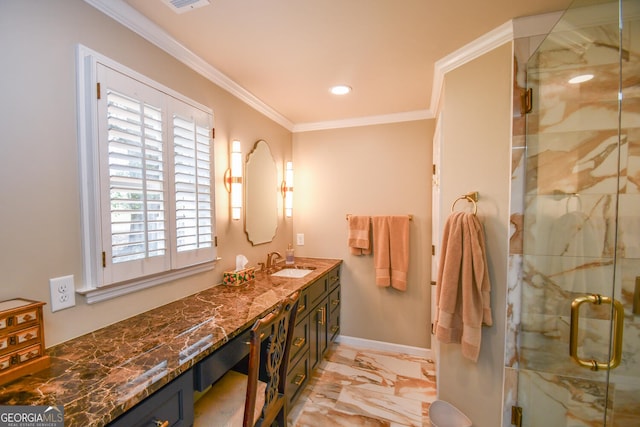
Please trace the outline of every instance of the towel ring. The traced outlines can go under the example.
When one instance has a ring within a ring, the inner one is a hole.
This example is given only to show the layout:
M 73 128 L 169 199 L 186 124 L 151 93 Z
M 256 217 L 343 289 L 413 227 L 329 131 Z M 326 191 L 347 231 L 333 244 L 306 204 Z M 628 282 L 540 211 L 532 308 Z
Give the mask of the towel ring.
M 478 194 L 477 192 L 473 192 L 461 196 L 456 199 L 453 203 L 451 207 L 451 212 L 455 211 L 454 210 L 455 204 L 460 200 L 466 200 L 472 203 L 473 203 L 473 215 L 477 215 L 477 206 Z

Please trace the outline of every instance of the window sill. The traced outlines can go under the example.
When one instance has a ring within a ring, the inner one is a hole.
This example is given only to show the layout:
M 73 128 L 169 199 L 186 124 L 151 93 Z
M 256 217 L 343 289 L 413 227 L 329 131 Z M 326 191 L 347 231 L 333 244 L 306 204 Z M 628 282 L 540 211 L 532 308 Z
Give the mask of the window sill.
M 126 295 L 134 292 L 200 273 L 213 270 L 215 266 L 216 261 L 206 263 L 167 273 L 157 276 L 142 278 L 141 279 L 123 284 L 117 284 L 100 287 L 87 287 L 76 289 L 76 293 L 84 296 L 87 304 L 92 304 Z

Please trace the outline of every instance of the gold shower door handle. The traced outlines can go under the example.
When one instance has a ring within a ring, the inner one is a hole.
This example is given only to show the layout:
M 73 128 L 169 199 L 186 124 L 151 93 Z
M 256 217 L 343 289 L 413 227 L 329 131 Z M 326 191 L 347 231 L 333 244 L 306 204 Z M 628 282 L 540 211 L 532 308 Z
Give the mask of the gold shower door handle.
M 571 308 L 570 337 L 570 356 L 581 366 L 589 368 L 594 371 L 614 369 L 621 363 L 622 355 L 622 348 L 624 317 L 624 308 L 620 302 L 611 298 L 597 294 L 585 296 L 579 297 L 572 301 Z M 613 314 L 613 348 L 611 360 L 607 363 L 598 362 L 595 360 L 583 360 L 578 355 L 579 312 L 581 305 L 588 302 L 595 305 L 608 304 L 612 304 L 614 309 Z

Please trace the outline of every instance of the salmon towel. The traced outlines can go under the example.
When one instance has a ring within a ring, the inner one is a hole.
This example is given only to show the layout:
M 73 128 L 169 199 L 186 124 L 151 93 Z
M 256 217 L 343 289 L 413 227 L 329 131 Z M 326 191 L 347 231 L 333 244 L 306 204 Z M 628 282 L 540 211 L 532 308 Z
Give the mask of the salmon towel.
M 390 272 L 389 238 L 389 225 L 386 217 L 381 216 L 372 217 L 373 239 L 374 248 L 373 249 L 375 274 L 375 281 L 377 286 L 384 287 L 389 287 L 391 283 Z
M 477 362 L 481 341 L 481 328 L 483 324 L 489 326 L 493 325 L 490 306 L 490 288 L 483 227 L 474 213 L 454 212 L 448 218 L 444 228 L 436 286 L 436 301 L 435 334 L 439 341 L 445 343 L 461 343 L 462 353 L 467 359 Z
M 372 217 L 373 233 L 373 247 L 376 284 L 381 287 L 387 287 L 391 286 L 395 289 L 405 292 L 407 285 L 407 277 L 409 262 L 409 216 L 380 216 Z
M 362 216 L 348 215 L 348 222 L 349 231 L 348 236 L 348 244 L 351 254 L 356 255 L 366 255 L 371 253 L 370 234 L 370 216 Z
M 391 274 L 391 286 L 396 289 L 401 291 L 405 291 L 407 286 L 407 277 L 409 262 L 409 216 L 392 216 L 388 218 L 389 226 L 389 246 Z

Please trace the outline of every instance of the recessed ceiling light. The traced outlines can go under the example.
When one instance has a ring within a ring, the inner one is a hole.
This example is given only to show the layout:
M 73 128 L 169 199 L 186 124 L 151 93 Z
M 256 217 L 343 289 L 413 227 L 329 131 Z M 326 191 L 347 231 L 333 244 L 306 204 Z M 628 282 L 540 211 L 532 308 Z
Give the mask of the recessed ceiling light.
M 568 81 L 571 84 L 576 84 L 585 82 L 590 80 L 594 78 L 594 74 L 582 74 L 584 75 L 579 75 L 572 78 Z
M 351 87 L 346 85 L 335 85 L 337 86 L 333 86 L 330 90 L 332 94 L 339 95 L 343 95 L 347 94 L 351 92 Z

